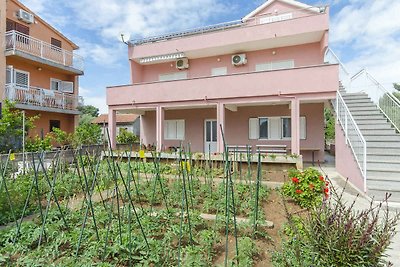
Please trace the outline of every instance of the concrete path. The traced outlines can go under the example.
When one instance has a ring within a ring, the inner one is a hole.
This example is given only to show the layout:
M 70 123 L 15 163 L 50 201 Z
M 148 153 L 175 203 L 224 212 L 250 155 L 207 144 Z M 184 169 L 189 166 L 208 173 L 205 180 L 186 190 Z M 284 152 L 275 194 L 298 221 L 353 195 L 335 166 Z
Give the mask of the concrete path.
M 370 204 L 370 198 L 361 192 L 358 191 L 358 189 L 352 187 L 351 185 L 347 184 L 343 196 L 343 200 L 349 203 L 352 203 L 356 196 L 360 194 L 354 208 L 360 210 L 367 209 Z M 387 260 L 391 262 L 394 267 L 400 267 L 400 222 L 397 226 L 397 234 L 393 237 L 391 246 L 386 252 L 388 256 Z M 334 187 L 340 192 L 344 187 L 346 183 L 346 179 L 336 172 L 335 167 L 328 165 L 321 166 L 322 171 L 326 173 L 331 180 Z M 392 216 L 397 212 L 400 212 L 400 203 L 389 203 L 389 209 Z

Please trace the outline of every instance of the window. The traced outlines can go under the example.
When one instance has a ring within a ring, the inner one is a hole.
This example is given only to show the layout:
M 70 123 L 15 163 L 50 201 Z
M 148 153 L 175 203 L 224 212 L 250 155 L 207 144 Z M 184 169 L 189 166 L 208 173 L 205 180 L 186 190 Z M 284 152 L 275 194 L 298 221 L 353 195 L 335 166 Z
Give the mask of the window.
M 249 118 L 249 140 L 266 139 L 272 140 L 291 139 L 291 117 L 263 117 L 259 118 Z M 306 139 L 306 117 L 300 117 L 300 139 Z
M 217 76 L 226 75 L 227 73 L 227 67 L 220 67 L 218 68 L 212 68 L 211 71 L 211 75 L 213 76 Z
M 60 129 L 60 121 L 58 120 L 50 120 L 50 132 L 54 131 L 53 130 L 53 128 L 57 128 Z
M 266 71 L 283 69 L 287 69 L 294 68 L 294 60 L 282 60 L 284 61 L 279 61 L 269 62 L 258 64 L 256 66 L 256 71 Z
M 185 132 L 185 121 L 183 120 L 165 120 L 164 123 L 164 139 L 167 140 L 184 140 Z
M 61 48 L 61 41 L 57 39 L 53 38 L 51 38 L 51 45 L 53 49 L 60 50 Z
M 268 119 L 266 118 L 260 118 L 259 121 L 259 138 L 262 139 L 268 139 Z
M 14 69 L 14 75 L 13 80 L 18 88 L 27 89 L 29 88 L 29 72 L 24 71 L 20 70 Z
M 6 22 L 6 31 L 10 31 L 13 30 L 17 31 L 26 35 L 29 35 L 29 27 L 19 23 L 12 20 L 7 19 Z
M 61 87 L 61 80 L 56 79 L 52 78 L 50 78 L 50 89 L 54 91 L 60 91 Z
M 174 80 L 187 79 L 187 73 L 186 71 L 182 71 L 180 72 L 165 74 L 160 74 L 159 77 L 159 81 L 169 81 Z

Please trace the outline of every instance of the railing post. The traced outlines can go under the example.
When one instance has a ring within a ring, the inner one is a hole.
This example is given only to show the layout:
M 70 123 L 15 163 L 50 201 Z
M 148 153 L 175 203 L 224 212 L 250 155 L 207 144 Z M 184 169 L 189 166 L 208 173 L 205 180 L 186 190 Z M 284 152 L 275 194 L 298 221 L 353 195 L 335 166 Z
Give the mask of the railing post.
M 367 151 L 366 142 L 364 142 L 363 152 L 364 156 L 363 161 L 364 177 L 364 192 L 367 192 Z
M 43 101 L 44 103 L 43 99 L 44 91 L 42 90 L 40 90 L 40 106 L 43 106 Z
M 348 144 L 348 116 L 349 115 L 345 114 L 345 143 Z
M 13 48 L 14 52 L 16 49 L 16 33 L 14 29 L 12 33 Z
M 62 51 L 63 57 L 63 65 L 66 65 L 65 55 L 65 51 L 64 50 Z
M 62 93 L 62 104 L 64 110 L 65 108 L 65 93 Z
M 40 55 L 42 59 L 43 57 L 43 41 L 40 41 Z

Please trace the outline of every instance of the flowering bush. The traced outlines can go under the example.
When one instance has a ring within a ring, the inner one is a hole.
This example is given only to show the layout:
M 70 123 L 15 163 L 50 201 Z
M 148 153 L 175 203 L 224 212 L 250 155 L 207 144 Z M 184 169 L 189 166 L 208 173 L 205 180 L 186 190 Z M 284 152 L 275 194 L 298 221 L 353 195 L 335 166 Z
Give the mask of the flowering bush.
M 283 194 L 288 197 L 293 198 L 301 207 L 308 208 L 313 206 L 321 202 L 323 197 L 328 198 L 329 196 L 329 182 L 322 176 L 320 172 L 312 168 L 309 168 L 301 172 L 298 170 L 293 169 L 289 170 L 289 180 L 283 185 L 282 190 Z

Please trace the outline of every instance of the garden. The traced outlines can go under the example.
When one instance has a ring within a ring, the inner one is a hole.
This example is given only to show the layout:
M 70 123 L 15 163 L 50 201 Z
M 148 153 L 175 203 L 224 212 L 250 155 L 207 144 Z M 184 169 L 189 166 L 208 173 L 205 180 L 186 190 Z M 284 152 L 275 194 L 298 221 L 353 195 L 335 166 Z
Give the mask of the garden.
M 180 149 L 175 159 L 162 159 L 160 153 L 152 152 L 152 158 L 146 158 L 144 151 L 136 153 L 109 150 L 109 153 L 91 153 L 75 149 L 72 163 L 67 161 L 62 151 L 58 152 L 51 161 L 45 160 L 45 152 L 26 154 L 28 165 L 25 173 L 20 173 L 15 167 L 11 153 L 0 164 L 0 265 L 5 266 L 277 266 L 385 266 L 384 251 L 390 242 L 399 216 L 391 217 L 384 205 L 372 205 L 369 210 L 358 212 L 352 211 L 352 205 L 345 205 L 341 200 L 341 193 L 330 186 L 329 179 L 315 169 L 297 170 L 293 169 L 277 174 L 261 163 L 262 155 L 258 155 L 258 163 L 251 165 L 236 160 L 243 156 L 225 152 L 223 161 L 216 161 L 211 156 L 199 159 L 188 150 Z M 276 188 L 277 180 L 282 181 L 282 187 Z

